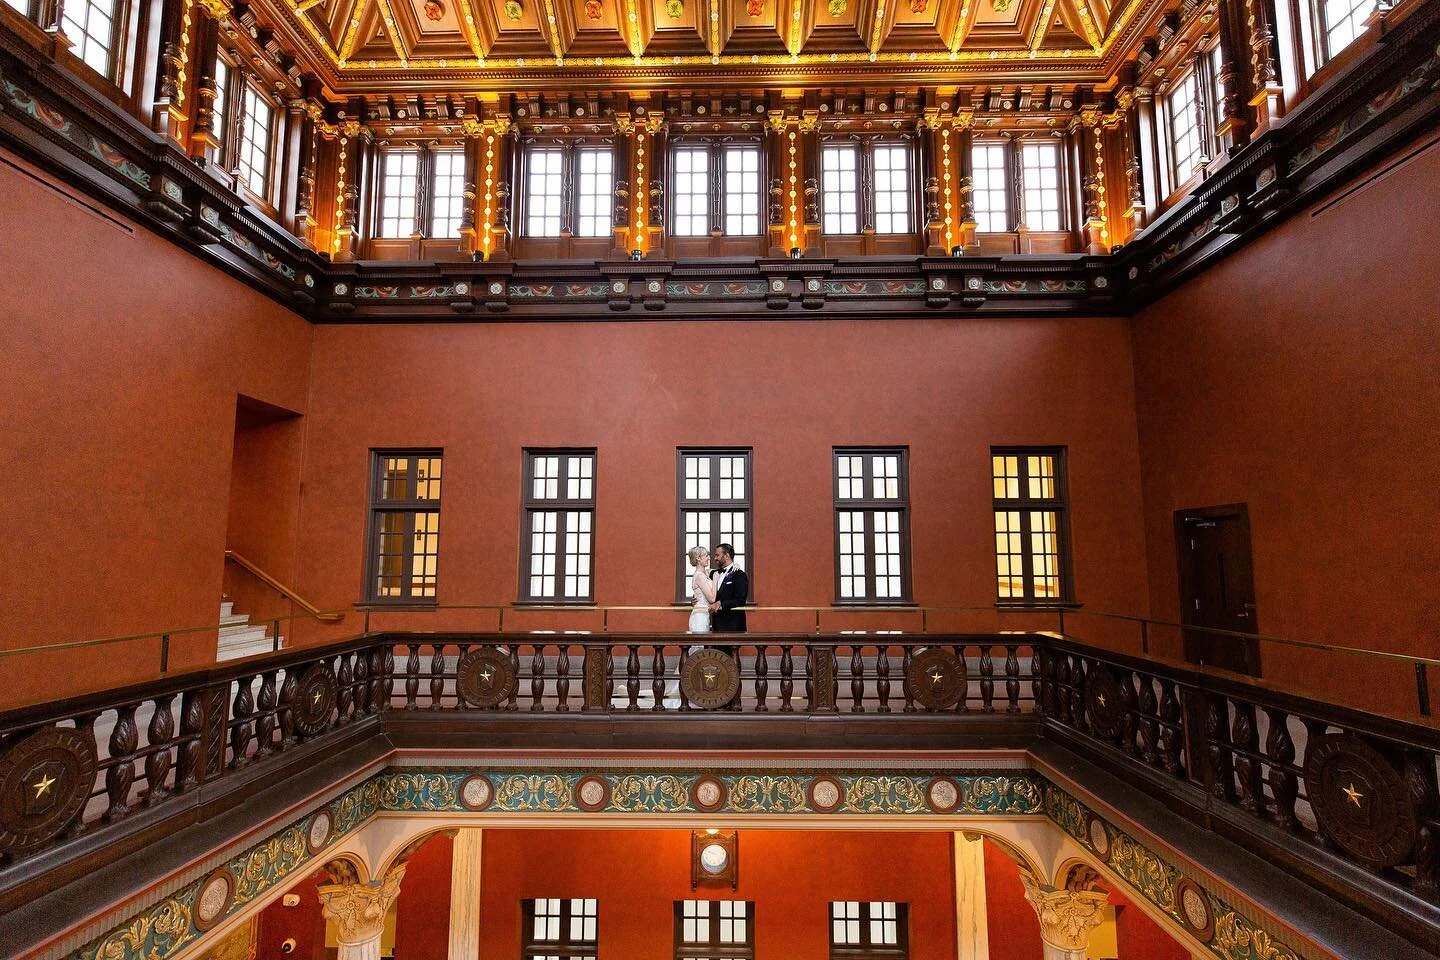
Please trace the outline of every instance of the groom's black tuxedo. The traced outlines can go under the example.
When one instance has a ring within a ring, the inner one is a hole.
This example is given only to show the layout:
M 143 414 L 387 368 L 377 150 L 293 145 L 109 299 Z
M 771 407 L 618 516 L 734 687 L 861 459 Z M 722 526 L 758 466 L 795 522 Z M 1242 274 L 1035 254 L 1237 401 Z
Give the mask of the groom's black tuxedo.
M 732 566 L 729 577 L 720 584 L 716 593 L 716 599 L 721 608 L 712 614 L 712 632 L 746 632 L 746 616 L 744 611 L 736 608 L 743 606 L 747 601 L 749 591 L 747 575 L 742 569 Z

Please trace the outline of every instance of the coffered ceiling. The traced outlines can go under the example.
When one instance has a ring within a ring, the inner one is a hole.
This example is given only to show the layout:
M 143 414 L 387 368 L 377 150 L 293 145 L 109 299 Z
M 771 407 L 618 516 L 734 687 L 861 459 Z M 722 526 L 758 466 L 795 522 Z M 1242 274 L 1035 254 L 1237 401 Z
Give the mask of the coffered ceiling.
M 973 79 L 1103 83 L 1164 0 L 253 0 L 336 92 L 437 89 L 468 92 L 513 91 L 519 88 L 679 89 L 712 85 L 852 85 L 882 78 L 888 84 L 945 84 Z

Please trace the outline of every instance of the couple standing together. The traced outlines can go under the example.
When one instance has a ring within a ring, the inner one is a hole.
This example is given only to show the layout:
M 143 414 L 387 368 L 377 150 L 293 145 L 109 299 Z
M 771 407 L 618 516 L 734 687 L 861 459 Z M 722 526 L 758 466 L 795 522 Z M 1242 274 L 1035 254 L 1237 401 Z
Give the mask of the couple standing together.
M 746 633 L 746 617 L 742 608 L 748 597 L 748 578 L 745 572 L 734 563 L 733 548 L 727 542 L 717 545 L 712 556 L 708 548 L 701 546 L 692 547 L 687 553 L 690 564 L 696 568 L 692 581 L 692 594 L 693 602 L 688 627 L 688 633 L 729 632 Z

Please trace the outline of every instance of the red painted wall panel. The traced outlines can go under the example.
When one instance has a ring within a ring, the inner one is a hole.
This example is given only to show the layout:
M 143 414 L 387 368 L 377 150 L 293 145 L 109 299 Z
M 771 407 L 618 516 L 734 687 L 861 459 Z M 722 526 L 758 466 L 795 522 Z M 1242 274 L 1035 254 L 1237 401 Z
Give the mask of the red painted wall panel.
M 1170 935 L 1129 899 L 1119 892 L 1111 892 L 1109 900 L 1116 908 L 1116 932 L 1118 960 L 1191 960 L 1191 953 Z
M 326 925 L 317 891 L 318 886 L 331 882 L 324 871 L 318 871 L 286 891 L 300 897 L 300 903 L 293 907 L 287 907 L 282 904 L 283 897 L 272 902 L 261 911 L 256 932 L 256 960 L 326 960 L 327 954 L 334 954 L 326 948 Z M 288 939 L 293 939 L 297 945 L 289 955 L 282 952 L 282 944 Z
M 448 836 L 438 834 L 431 837 L 409 858 L 396 907 L 396 922 L 394 952 L 395 960 L 446 960 L 448 949 L 448 935 L 452 881 L 453 840 Z
M 993 843 L 987 840 L 984 846 L 986 896 L 990 960 L 1042 960 L 1043 948 L 1038 920 L 1034 909 L 1025 898 L 1017 865 Z

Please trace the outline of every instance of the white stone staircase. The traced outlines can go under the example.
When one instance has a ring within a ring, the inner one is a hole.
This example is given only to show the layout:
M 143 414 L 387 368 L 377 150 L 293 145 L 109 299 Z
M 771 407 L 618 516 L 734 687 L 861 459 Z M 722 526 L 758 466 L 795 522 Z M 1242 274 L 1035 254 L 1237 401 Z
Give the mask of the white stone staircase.
M 248 615 L 234 613 L 233 602 L 228 600 L 221 603 L 216 661 L 222 661 L 252 656 L 272 651 L 275 646 L 265 624 L 250 624 Z M 283 635 L 279 643 L 283 647 Z

